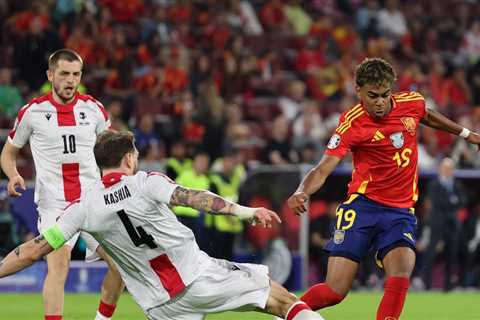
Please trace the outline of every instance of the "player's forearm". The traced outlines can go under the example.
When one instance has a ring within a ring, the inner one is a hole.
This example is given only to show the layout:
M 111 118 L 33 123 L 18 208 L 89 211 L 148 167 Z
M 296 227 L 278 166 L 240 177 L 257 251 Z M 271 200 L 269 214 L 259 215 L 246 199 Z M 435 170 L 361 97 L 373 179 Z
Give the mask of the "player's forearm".
M 458 135 L 463 131 L 463 127 L 444 116 L 436 111 L 431 109 L 427 109 L 427 111 L 424 117 L 420 122 L 425 125 L 433 128 L 442 130 L 453 134 Z
M 314 193 L 322 187 L 327 177 L 320 166 L 315 167 L 309 171 L 302 181 L 297 189 L 297 192 L 302 192 L 310 196 L 310 195 Z
M 313 194 L 322 187 L 326 179 L 332 172 L 339 163 L 342 160 L 336 156 L 328 155 L 324 155 L 317 166 L 316 166 L 308 172 L 297 189 L 297 192 L 303 192 L 309 195 Z
M 15 147 L 11 146 L 9 142 L 6 142 L 0 156 L 0 161 L 1 167 L 3 171 L 8 178 L 11 178 L 16 176 L 20 174 L 19 173 L 17 169 L 16 161 L 17 151 L 13 148 Z
M 192 208 L 198 210 L 206 212 L 213 213 L 228 215 L 235 215 L 235 208 L 237 205 L 211 192 L 204 190 L 200 190 L 190 189 L 179 186 L 175 190 L 171 199 L 170 204 L 176 206 L 187 206 Z

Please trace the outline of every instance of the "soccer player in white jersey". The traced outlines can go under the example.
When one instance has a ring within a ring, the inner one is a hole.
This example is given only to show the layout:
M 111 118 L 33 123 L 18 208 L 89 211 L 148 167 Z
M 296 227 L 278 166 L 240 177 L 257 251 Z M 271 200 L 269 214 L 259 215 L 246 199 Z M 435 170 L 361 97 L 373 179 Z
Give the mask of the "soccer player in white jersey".
M 251 208 L 238 205 L 208 191 L 190 189 L 180 186 L 161 173 L 137 172 L 138 156 L 132 133 L 107 131 L 99 135 L 94 150 L 96 160 L 104 177 L 84 193 L 82 198 L 68 207 L 57 223 L 46 230 L 38 237 L 16 248 L 0 264 L 0 278 L 26 268 L 44 255 L 61 246 L 80 230 L 90 233 L 110 255 L 117 266 L 129 292 L 151 320 L 202 320 L 206 314 L 234 310 L 240 311 L 255 310 L 284 317 L 289 320 L 324 319 L 279 284 L 269 279 L 267 266 L 236 263 L 212 258 L 198 248 L 192 231 L 178 221 L 170 206 L 182 205 L 214 214 L 233 215 L 270 227 L 274 219 L 281 222 L 276 213 L 264 208 Z
M 81 58 L 75 51 L 62 49 L 53 53 L 49 58 L 47 76 L 53 87 L 49 94 L 32 100 L 19 111 L 14 127 L 11 131 L 1 153 L 1 167 L 9 179 L 7 188 L 10 195 L 17 197 L 22 195 L 15 188 L 25 189 L 24 180 L 17 170 L 16 159 L 19 150 L 29 141 L 32 152 L 36 170 L 35 199 L 39 216 L 38 221 L 38 228 L 40 232 L 53 225 L 66 206 L 84 193 L 86 186 L 99 178 L 99 171 L 94 158 L 93 149 L 97 135 L 110 127 L 108 115 L 101 103 L 90 96 L 82 95 L 76 90 L 81 80 L 83 63 Z M 58 320 L 63 318 L 64 286 L 68 271 L 71 251 L 78 237 L 78 233 L 59 250 L 47 256 L 48 272 L 44 283 L 43 297 L 46 320 Z M 84 238 L 88 246 L 87 254 L 91 257 L 98 253 L 109 265 L 109 270 L 102 285 L 101 300 L 96 319 L 109 319 L 113 313 L 117 301 L 123 289 L 123 283 L 114 265 L 95 240 L 87 234 Z

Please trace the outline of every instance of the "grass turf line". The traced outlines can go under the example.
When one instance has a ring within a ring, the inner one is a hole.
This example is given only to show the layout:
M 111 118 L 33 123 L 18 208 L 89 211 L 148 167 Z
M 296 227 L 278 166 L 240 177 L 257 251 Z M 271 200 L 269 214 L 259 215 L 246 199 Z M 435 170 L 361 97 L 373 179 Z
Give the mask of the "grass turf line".
M 401 320 L 480 320 L 480 292 L 471 293 L 412 293 L 408 295 L 407 300 Z M 367 320 L 374 319 L 377 306 L 381 298 L 381 293 L 359 292 L 353 292 L 341 304 L 321 311 L 326 320 Z M 0 319 L 10 319 L 37 320 L 43 317 L 42 299 L 40 294 L 0 294 Z M 93 320 L 99 301 L 99 294 L 67 294 L 65 301 L 65 312 L 64 319 L 69 320 Z M 121 298 L 113 319 L 124 320 L 133 320 L 146 319 L 142 312 L 129 295 L 125 294 Z M 271 320 L 272 316 L 256 313 L 240 313 L 231 312 L 207 316 L 207 320 Z

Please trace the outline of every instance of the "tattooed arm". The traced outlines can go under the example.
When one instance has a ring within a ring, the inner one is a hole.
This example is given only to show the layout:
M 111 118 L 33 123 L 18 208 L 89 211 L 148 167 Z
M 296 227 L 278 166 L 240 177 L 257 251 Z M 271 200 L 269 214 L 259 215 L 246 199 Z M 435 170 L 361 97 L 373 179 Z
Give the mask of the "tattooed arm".
M 234 210 L 235 204 L 209 191 L 204 190 L 200 190 L 190 189 L 180 186 L 178 186 L 173 193 L 170 202 L 171 205 L 178 206 L 187 206 L 199 210 L 207 212 L 216 213 L 227 215 L 234 215 Z
M 227 200 L 218 195 L 206 190 L 201 190 L 189 189 L 178 185 L 173 192 L 170 201 L 170 205 L 179 206 L 186 206 L 203 211 L 216 214 L 229 215 L 233 215 L 237 216 L 241 219 L 245 219 L 257 222 L 266 227 L 271 227 L 272 220 L 281 221 L 277 214 L 274 212 L 264 208 L 253 208 L 242 206 Z
M 54 250 L 44 238 L 42 234 L 36 238 L 29 241 L 19 246 L 14 250 L 7 255 L 0 263 L 0 278 L 16 273 L 26 268 L 31 265 L 38 260 L 52 251 Z

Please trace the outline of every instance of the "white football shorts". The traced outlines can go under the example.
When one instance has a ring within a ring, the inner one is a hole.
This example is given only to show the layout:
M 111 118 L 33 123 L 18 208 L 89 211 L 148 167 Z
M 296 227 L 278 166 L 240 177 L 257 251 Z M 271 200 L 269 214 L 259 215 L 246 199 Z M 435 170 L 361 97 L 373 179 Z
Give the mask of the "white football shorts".
M 38 219 L 37 226 L 39 233 L 55 224 L 59 216 L 61 215 L 68 204 L 64 203 L 60 203 L 56 205 L 51 205 L 47 207 L 39 206 L 37 207 L 38 215 Z M 101 259 L 96 252 L 96 250 L 99 244 L 91 235 L 85 232 L 79 232 L 64 244 L 69 246 L 73 249 L 80 235 L 86 244 L 86 261 L 89 262 L 95 261 Z
M 164 320 L 168 319 L 175 320 L 202 320 L 207 314 L 227 311 L 251 311 L 257 308 L 265 308 L 270 292 L 270 280 L 268 274 L 268 267 L 263 265 L 240 263 L 235 263 L 224 260 L 212 258 L 212 262 L 209 268 L 203 273 L 178 296 L 164 304 L 158 307 L 151 308 L 145 312 L 150 320 Z

